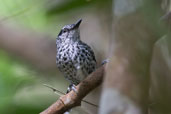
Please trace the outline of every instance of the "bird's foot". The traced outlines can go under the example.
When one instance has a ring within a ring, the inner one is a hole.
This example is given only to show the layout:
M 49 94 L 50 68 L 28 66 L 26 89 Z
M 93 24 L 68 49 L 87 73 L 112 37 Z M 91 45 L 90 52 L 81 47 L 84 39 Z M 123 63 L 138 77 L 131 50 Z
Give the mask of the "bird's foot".
M 66 94 L 73 90 L 75 93 L 76 91 L 76 86 L 74 84 L 70 84 L 68 88 L 67 87 L 67 91 Z M 69 110 L 68 110 L 63 114 L 70 114 L 71 110 L 70 108 Z
M 68 93 L 73 90 L 75 92 L 77 92 L 76 86 L 74 84 L 70 84 L 68 88 L 66 93 Z

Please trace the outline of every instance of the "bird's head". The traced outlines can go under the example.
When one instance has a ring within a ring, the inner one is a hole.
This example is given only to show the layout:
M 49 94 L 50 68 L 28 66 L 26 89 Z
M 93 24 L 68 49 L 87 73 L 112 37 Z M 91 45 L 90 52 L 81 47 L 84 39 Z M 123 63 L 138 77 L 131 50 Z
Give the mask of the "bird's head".
M 74 24 L 66 25 L 63 27 L 58 35 L 57 40 L 61 41 L 60 42 L 60 43 L 65 42 L 74 42 L 80 39 L 80 37 L 79 26 L 82 20 L 81 18 L 80 20 L 79 20 Z

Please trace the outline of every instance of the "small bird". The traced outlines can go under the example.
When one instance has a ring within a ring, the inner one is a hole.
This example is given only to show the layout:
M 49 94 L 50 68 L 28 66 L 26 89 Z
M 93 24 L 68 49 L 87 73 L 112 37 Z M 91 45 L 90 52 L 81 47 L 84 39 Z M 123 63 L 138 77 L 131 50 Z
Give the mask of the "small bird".
M 82 18 L 75 23 L 76 24 L 65 25 L 61 30 L 56 39 L 56 45 L 57 49 L 56 62 L 58 69 L 62 72 L 64 76 L 70 83 L 67 93 L 72 90 L 76 90 L 75 86 L 77 85 L 88 76 L 88 74 L 92 73 L 96 68 L 96 61 L 94 53 L 92 49 L 85 43 L 81 41 L 80 36 L 79 26 L 82 21 Z

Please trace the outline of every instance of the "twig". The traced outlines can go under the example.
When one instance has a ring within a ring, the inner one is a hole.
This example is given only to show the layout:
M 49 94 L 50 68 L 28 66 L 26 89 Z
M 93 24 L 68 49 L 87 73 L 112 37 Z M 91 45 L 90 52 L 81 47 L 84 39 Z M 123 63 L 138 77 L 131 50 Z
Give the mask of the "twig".
M 52 91 L 56 94 L 60 96 L 64 95 L 66 94 L 62 92 L 51 86 L 47 84 L 42 84 L 45 86 L 51 89 L 52 89 Z M 92 103 L 85 100 L 82 100 L 82 102 L 89 104 L 93 106 L 98 107 L 98 105 Z
M 62 92 L 51 86 L 46 84 L 42 84 L 45 86 L 53 90 L 53 92 L 60 96 L 64 95 L 66 94 Z
M 99 106 L 95 104 L 87 101 L 86 100 L 82 100 L 83 102 L 91 105 L 95 107 L 97 107 Z

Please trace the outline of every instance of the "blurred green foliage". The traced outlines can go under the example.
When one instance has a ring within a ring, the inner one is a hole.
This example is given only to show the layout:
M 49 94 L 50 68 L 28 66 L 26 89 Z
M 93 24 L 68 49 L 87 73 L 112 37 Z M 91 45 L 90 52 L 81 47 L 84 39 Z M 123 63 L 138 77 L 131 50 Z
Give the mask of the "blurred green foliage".
M 17 90 L 21 88 L 24 84 L 32 82 L 33 77 L 29 75 L 31 75 L 28 69 L 25 65 L 11 57 L 8 54 L 1 50 L 0 53 L 0 86 L 0 112 L 1 114 L 5 114 L 10 111 L 12 111 L 7 108 L 13 109 L 11 108 L 15 106 L 10 107 L 13 103 L 14 95 L 17 91 Z
M 34 83 L 37 80 L 33 70 L 32 72 L 29 65 L 25 63 L 21 60 L 13 55 L 8 54 L 2 50 L 0 50 L 0 114 L 34 114 L 38 113 L 44 109 L 46 107 L 36 107 L 31 105 L 33 104 L 27 105 L 17 105 L 16 102 L 20 102 L 25 102 L 23 99 L 25 98 L 18 98 L 17 101 L 16 100 L 16 94 L 20 92 L 23 88 L 25 88 L 27 84 L 30 85 Z M 37 0 L 0 0 L 0 22 L 3 23 L 10 22 L 17 25 L 30 29 L 37 31 L 45 31 L 48 24 L 46 21 L 45 9 L 41 8 L 43 7 L 44 0 L 41 1 Z
M 1 23 L 4 22 L 9 21 L 7 20 L 11 21 L 16 24 L 19 24 L 26 27 L 37 30 L 41 31 L 43 27 L 47 24 L 46 23 L 45 8 L 43 11 L 42 5 L 39 0 L 6 0 L 0 0 L 0 17 Z M 44 0 L 42 0 L 43 3 Z
M 95 4 L 103 3 L 108 1 L 110 0 L 67 0 L 69 1 L 64 1 L 59 4 L 60 3 L 55 3 L 51 4 L 49 8 L 47 10 L 47 14 L 52 15 L 64 13 L 68 12 L 72 9 L 73 10 L 78 10 L 80 8 L 88 7 Z

